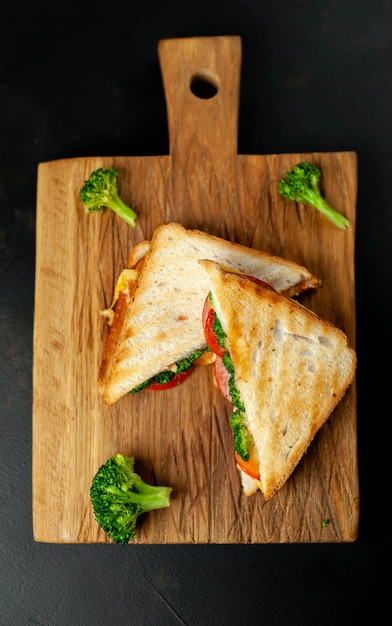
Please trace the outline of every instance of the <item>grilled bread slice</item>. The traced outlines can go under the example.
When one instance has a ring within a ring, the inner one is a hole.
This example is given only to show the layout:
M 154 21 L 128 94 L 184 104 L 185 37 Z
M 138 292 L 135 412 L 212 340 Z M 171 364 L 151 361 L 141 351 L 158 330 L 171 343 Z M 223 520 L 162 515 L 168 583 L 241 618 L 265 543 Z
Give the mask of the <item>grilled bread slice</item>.
M 305 453 L 316 434 L 329 417 L 353 380 L 356 369 L 356 353 L 348 344 L 348 340 L 344 332 L 292 299 L 209 260 L 203 260 L 199 262 L 208 276 L 215 311 L 226 337 L 226 345 L 234 370 L 235 385 L 245 408 L 245 423 L 254 440 L 255 453 L 259 464 L 259 475 L 257 479 L 251 478 L 241 470 L 244 492 L 249 495 L 260 489 L 267 501 L 284 485 Z

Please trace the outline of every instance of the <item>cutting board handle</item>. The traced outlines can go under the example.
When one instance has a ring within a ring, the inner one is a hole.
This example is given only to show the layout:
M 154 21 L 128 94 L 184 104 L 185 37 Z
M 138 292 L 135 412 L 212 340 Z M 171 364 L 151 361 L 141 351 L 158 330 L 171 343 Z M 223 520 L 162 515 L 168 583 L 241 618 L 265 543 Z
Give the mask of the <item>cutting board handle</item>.
M 177 164 L 188 157 L 190 149 L 209 152 L 214 159 L 237 155 L 239 101 L 241 58 L 241 38 L 237 36 L 218 36 L 216 37 L 196 37 L 160 40 L 158 44 L 158 52 L 166 100 L 170 155 Z

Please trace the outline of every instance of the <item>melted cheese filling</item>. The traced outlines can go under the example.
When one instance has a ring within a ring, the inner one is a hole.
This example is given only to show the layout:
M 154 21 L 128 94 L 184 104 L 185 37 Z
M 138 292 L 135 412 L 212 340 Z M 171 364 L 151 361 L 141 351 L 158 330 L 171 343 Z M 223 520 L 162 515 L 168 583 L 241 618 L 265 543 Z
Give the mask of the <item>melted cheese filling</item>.
M 114 317 L 114 308 L 118 300 L 120 292 L 128 293 L 129 287 L 129 282 L 131 281 L 136 282 L 138 275 L 138 271 L 134 269 L 125 268 L 120 274 L 117 280 L 115 287 L 112 301 L 109 307 L 101 310 L 100 314 L 107 317 L 108 325 L 112 325 Z

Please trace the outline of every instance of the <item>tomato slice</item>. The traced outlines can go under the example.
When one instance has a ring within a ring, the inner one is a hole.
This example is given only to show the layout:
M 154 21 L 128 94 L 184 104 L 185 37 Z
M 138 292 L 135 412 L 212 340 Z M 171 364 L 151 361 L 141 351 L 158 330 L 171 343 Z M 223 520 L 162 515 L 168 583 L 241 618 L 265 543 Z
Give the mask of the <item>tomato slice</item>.
M 243 471 L 252 478 L 257 479 L 255 480 L 260 480 L 259 464 L 257 459 L 251 454 L 249 461 L 244 461 L 236 451 L 235 453 L 235 458 L 238 465 L 242 471 Z
M 209 348 L 220 358 L 222 358 L 224 354 L 224 351 L 218 342 L 212 326 L 213 326 L 215 315 L 213 307 L 212 309 L 208 296 L 205 301 L 203 309 L 202 318 L 203 325 L 206 342 Z
M 161 383 L 153 382 L 145 389 L 156 391 L 164 390 L 173 388 L 179 385 L 185 381 L 189 377 L 193 370 L 195 366 L 191 366 L 191 367 L 184 371 L 180 373 L 175 375 L 170 381 L 166 383 Z

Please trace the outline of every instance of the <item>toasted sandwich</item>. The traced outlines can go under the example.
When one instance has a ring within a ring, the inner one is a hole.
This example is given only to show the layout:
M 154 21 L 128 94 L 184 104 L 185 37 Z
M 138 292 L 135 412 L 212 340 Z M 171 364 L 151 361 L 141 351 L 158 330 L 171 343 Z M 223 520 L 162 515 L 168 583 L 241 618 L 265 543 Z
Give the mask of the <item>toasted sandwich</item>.
M 214 366 L 216 384 L 235 407 L 230 419 L 233 432 L 235 455 L 245 494 L 250 495 L 260 489 L 267 501 L 273 497 L 289 478 L 305 453 L 316 434 L 330 416 L 352 382 L 356 371 L 356 353 L 349 345 L 344 332 L 306 308 L 299 302 L 279 293 L 270 285 L 232 271 L 211 260 L 201 260 L 200 265 L 204 268 L 210 284 L 210 291 L 203 310 L 203 319 L 206 341 L 217 356 Z
M 120 278 L 113 303 L 104 313 L 108 315 L 110 323 L 99 376 L 99 388 L 107 405 L 111 405 L 130 392 L 134 393 L 142 389 L 166 388 L 182 382 L 193 368 L 194 364 L 211 359 L 211 352 L 206 344 L 201 315 L 205 299 L 210 289 L 208 275 L 198 261 L 206 258 L 214 260 L 226 266 L 268 282 L 278 291 L 292 295 L 297 295 L 306 290 L 320 286 L 320 281 L 306 268 L 291 261 L 220 238 L 198 230 L 188 230 L 178 223 L 168 223 L 157 228 L 150 241 L 142 242 L 131 252 L 128 267 Z

